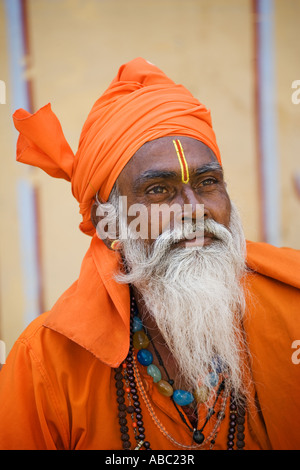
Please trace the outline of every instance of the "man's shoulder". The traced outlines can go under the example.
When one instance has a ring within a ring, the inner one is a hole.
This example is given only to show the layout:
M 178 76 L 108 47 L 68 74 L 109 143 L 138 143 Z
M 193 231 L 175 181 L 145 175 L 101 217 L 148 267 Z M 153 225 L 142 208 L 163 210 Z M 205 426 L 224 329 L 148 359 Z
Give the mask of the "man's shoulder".
M 246 240 L 247 250 L 250 254 L 257 253 L 272 253 L 278 256 L 288 257 L 294 254 L 300 259 L 300 250 L 294 248 L 283 246 L 278 247 L 265 242 L 258 242 L 254 241 Z
M 60 368 L 69 367 L 72 363 L 78 369 L 82 364 L 84 368 L 91 366 L 96 361 L 99 367 L 107 368 L 107 366 L 97 359 L 91 352 L 63 334 L 47 326 L 48 317 L 51 317 L 51 311 L 41 314 L 28 325 L 20 335 L 16 341 L 13 349 L 18 350 L 20 346 L 25 348 L 33 361 L 47 367 Z
M 46 353 L 47 354 L 55 355 L 60 348 L 64 348 L 70 350 L 70 345 L 66 348 L 66 344 L 69 340 L 64 336 L 46 327 L 45 325 L 52 311 L 48 311 L 39 315 L 25 328 L 16 341 L 15 345 L 22 344 L 38 358 L 42 356 Z
M 50 313 L 51 312 L 47 311 L 38 316 L 28 324 L 22 332 L 17 340 L 18 342 L 22 342 L 24 343 L 29 342 L 40 335 L 42 332 L 44 328 L 44 323 L 48 317 Z

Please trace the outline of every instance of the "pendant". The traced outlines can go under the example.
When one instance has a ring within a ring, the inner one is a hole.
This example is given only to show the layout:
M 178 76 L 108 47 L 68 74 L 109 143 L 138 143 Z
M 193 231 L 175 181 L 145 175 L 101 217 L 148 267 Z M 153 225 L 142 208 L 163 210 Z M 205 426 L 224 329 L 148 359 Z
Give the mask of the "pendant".
M 193 435 L 193 439 L 197 444 L 201 444 L 204 440 L 205 438 L 204 434 L 200 431 L 198 430 L 194 430 Z

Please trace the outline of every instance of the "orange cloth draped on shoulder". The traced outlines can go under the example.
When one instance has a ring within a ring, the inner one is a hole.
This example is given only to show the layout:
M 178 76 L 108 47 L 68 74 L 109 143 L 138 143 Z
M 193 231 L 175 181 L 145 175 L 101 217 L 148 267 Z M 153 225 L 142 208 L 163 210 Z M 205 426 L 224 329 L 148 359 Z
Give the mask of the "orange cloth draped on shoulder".
M 81 230 L 90 235 L 96 233 L 90 219 L 90 210 L 96 191 L 105 202 L 118 176 L 131 157 L 145 142 L 169 135 L 182 135 L 192 137 L 203 142 L 211 148 L 220 163 L 221 159 L 212 125 L 210 113 L 184 86 L 176 84 L 154 65 L 141 58 L 137 58 L 120 67 L 117 75 L 106 90 L 93 106 L 82 129 L 78 149 L 75 155 L 66 141 L 60 123 L 48 104 L 32 115 L 22 109 L 15 112 L 13 117 L 15 126 L 20 133 L 17 148 L 17 160 L 41 168 L 51 176 L 71 181 L 73 194 L 79 203 L 82 216 Z
M 208 111 L 187 90 L 171 81 L 157 68 L 142 59 L 137 59 L 122 67 L 108 89 L 95 104 L 83 128 L 78 150 L 75 156 L 64 138 L 60 124 L 49 105 L 31 116 L 22 109 L 14 114 L 14 122 L 20 133 L 17 149 L 17 157 L 19 161 L 40 167 L 52 176 L 71 181 L 73 194 L 79 202 L 83 220 L 80 229 L 93 236 L 90 247 L 83 261 L 79 278 L 58 300 L 51 310 L 37 318 L 22 334 L 13 347 L 0 373 L 0 449 L 121 449 L 120 428 L 118 420 L 114 370 L 126 357 L 129 347 L 130 294 L 128 286 L 117 284 L 113 276 L 119 265 L 119 255 L 109 250 L 97 236 L 91 225 L 90 210 L 95 190 L 99 190 L 102 198 L 106 200 L 119 173 L 133 154 L 144 142 L 168 135 L 187 135 L 203 141 L 213 150 L 217 158 L 221 162 Z M 294 250 L 280 249 L 263 244 L 249 243 L 247 260 L 250 271 L 246 285 L 248 296 L 245 330 L 252 358 L 251 366 L 256 403 L 259 408 L 248 414 L 245 430 L 246 449 L 300 449 L 300 366 L 292 362 L 293 342 L 300 339 L 299 315 L 300 295 L 300 253 Z M 141 371 L 158 420 L 162 422 L 165 429 L 179 442 L 190 446 L 191 435 L 170 402 L 158 394 L 147 374 Z M 146 435 L 154 450 L 178 448 L 158 427 L 141 398 L 141 405 Z M 226 449 L 229 416 L 228 409 L 216 440 L 215 449 Z

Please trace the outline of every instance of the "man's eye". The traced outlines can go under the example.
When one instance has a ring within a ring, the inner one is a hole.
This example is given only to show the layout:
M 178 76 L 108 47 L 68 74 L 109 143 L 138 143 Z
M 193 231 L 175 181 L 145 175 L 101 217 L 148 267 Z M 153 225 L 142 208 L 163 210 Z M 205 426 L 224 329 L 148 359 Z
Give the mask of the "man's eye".
M 167 192 L 166 188 L 162 186 L 156 186 L 151 188 L 146 192 L 149 194 L 162 194 Z
M 213 185 L 213 184 L 217 183 L 217 180 L 215 178 L 209 177 L 211 178 L 207 178 L 202 181 L 201 184 L 203 186 Z

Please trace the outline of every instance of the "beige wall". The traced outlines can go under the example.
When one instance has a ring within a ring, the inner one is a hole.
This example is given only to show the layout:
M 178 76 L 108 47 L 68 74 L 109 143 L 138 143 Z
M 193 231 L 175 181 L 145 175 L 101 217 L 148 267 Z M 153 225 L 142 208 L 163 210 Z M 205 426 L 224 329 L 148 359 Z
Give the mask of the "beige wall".
M 137 56 L 142 56 L 159 66 L 175 81 L 183 84 L 211 109 L 230 192 L 241 211 L 247 239 L 259 240 L 259 205 L 255 135 L 252 1 L 248 0 L 66 0 L 28 0 L 30 43 L 33 63 L 28 71 L 33 81 L 35 110 L 49 102 L 60 120 L 65 134 L 75 152 L 82 125 L 93 103 L 109 84 L 121 64 Z M 68 183 L 50 178 L 40 170 L 30 170 L 14 163 L 14 134 L 11 124 L 11 109 L 8 96 L 7 105 L 0 105 L 1 161 L 0 173 L 1 233 L 0 285 L 1 309 L 0 337 L 6 342 L 8 350 L 24 326 L 23 316 L 24 300 L 20 254 L 16 196 L 16 187 L 19 177 L 27 178 L 39 189 L 40 205 L 43 279 L 45 308 L 50 308 L 62 292 L 77 278 L 82 258 L 89 244 L 89 237 L 84 236 L 77 227 L 80 221 L 77 202 L 72 197 Z M 276 102 L 278 114 L 278 148 L 280 159 L 280 187 L 282 222 L 282 244 L 299 249 L 299 215 L 300 203 L 292 185 L 292 177 L 295 171 L 300 170 L 300 142 L 299 127 L 300 107 L 291 103 L 291 82 L 300 78 L 299 62 L 300 52 L 299 30 L 300 4 L 299 0 L 277 0 L 275 4 L 276 50 Z M 0 77 L 10 86 L 3 0 L 0 3 Z
M 300 17 L 300 0 L 289 0 L 285 2 L 276 0 L 276 14 L 275 18 L 276 38 L 276 73 L 277 93 L 276 100 L 278 116 L 278 148 L 280 159 L 280 183 L 282 227 L 282 244 L 300 249 L 300 193 L 297 197 L 293 181 L 294 176 L 300 172 L 300 104 L 293 104 L 291 96 L 295 90 L 291 88 L 292 81 L 300 80 L 300 30 L 298 21 Z

